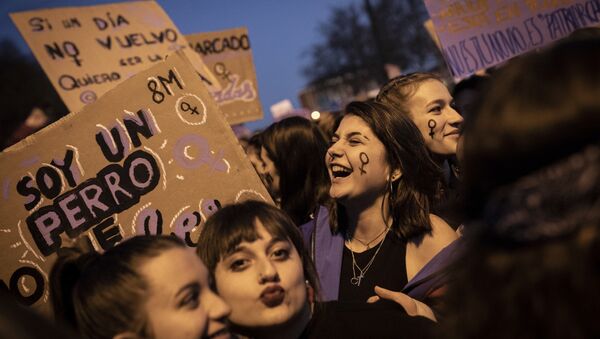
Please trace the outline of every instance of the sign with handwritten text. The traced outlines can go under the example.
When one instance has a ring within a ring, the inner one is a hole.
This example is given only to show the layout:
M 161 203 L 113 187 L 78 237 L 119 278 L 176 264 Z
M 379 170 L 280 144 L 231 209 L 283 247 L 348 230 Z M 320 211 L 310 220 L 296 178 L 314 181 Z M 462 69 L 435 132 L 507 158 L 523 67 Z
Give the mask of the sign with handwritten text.
M 467 77 L 479 70 L 496 65 L 516 56 L 567 36 L 576 29 L 600 24 L 600 0 L 564 0 L 558 1 L 536 0 L 505 0 L 501 1 L 487 0 L 425 0 L 425 4 L 429 12 L 442 45 L 442 52 L 450 70 L 457 80 Z
M 263 119 L 263 112 L 259 98 L 255 68 L 253 62 L 250 41 L 247 28 L 236 28 L 223 31 L 185 35 L 190 47 L 199 54 L 219 81 L 221 89 L 212 91 L 214 98 L 220 106 L 227 120 L 232 124 Z
M 192 247 L 197 243 L 202 227 L 209 216 L 225 204 L 248 199 L 272 201 L 219 109 L 182 51 L 178 51 L 162 62 L 125 80 L 96 101 L 87 105 L 79 113 L 73 113 L 6 150 L 0 154 L 0 288 L 8 289 L 21 303 L 42 308 L 48 308 L 48 275 L 58 249 L 77 238 L 100 250 L 110 248 L 123 239 L 136 234 L 175 234 Z
M 80 7 L 70 7 L 29 11 L 9 14 L 23 36 L 59 94 L 70 111 L 79 111 L 84 105 L 95 101 L 103 94 L 122 81 L 157 62 L 176 49 L 187 48 L 187 41 L 160 6 L 155 1 L 136 1 L 114 4 Z M 216 79 L 199 57 L 193 56 L 188 57 L 207 86 L 214 86 L 214 90 L 220 89 Z

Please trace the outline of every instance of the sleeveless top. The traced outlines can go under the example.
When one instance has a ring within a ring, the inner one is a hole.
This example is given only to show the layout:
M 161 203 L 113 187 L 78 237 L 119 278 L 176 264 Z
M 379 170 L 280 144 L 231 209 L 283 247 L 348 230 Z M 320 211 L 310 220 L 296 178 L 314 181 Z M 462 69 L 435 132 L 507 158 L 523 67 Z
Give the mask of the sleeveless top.
M 375 295 L 374 287 L 379 286 L 394 291 L 401 291 L 407 283 L 406 264 L 406 243 L 400 239 L 392 232 L 387 233 L 384 243 L 379 242 L 369 249 L 361 253 L 354 253 L 354 257 L 357 264 L 363 270 L 368 263 L 373 257 L 381 243 L 381 248 L 370 267 L 366 272 L 360 282 L 360 285 L 355 285 L 351 283 L 352 277 L 361 275 L 358 268 L 354 267 L 355 275 L 353 272 L 353 261 L 351 251 L 345 246 L 343 247 L 342 264 L 340 277 L 339 296 L 339 301 L 351 301 L 364 302 L 370 297 Z
M 437 324 L 429 319 L 419 316 L 409 316 L 401 306 L 392 301 L 382 300 L 372 304 L 364 303 L 333 301 L 315 304 L 313 316 L 299 339 L 318 338 L 392 338 L 396 339 L 407 338 L 417 338 L 422 339 L 443 337 Z

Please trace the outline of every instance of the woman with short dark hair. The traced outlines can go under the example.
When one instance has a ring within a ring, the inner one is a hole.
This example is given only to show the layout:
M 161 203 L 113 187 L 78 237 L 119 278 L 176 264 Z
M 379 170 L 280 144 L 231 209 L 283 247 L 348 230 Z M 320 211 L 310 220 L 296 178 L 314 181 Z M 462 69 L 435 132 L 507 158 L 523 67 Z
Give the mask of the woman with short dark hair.
M 233 331 L 251 338 L 325 338 L 330 337 L 353 338 L 378 337 L 412 338 L 417 336 L 423 338 L 429 337 L 436 324 L 422 317 L 412 317 L 395 303 L 358 304 L 334 302 L 319 303 L 319 285 L 314 266 L 304 247 L 301 234 L 290 218 L 281 210 L 262 202 L 247 201 L 242 203 L 227 206 L 217 212 L 208 219 L 198 245 L 198 253 L 210 270 L 214 283 L 214 288 L 232 309 L 230 320 Z M 408 306 L 411 315 L 421 314 Z

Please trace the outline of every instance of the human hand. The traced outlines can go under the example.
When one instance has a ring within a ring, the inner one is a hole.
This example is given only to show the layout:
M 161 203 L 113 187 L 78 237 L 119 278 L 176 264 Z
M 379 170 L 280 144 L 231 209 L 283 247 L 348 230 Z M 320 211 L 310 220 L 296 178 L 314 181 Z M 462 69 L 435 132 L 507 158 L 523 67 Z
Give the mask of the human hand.
M 406 312 L 409 316 L 422 316 L 427 318 L 433 321 L 437 322 L 436 318 L 433 312 L 430 307 L 423 303 L 401 292 L 392 291 L 378 286 L 375 286 L 374 290 L 376 294 L 368 299 L 366 303 L 374 303 L 381 299 L 385 299 L 390 300 L 395 302 L 404 308 Z

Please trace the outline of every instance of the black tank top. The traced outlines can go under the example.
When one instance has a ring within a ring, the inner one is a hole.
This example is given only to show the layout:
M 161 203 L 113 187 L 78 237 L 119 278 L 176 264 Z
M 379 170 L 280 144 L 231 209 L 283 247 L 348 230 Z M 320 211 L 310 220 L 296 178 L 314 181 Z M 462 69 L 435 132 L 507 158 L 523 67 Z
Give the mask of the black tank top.
M 370 297 L 375 295 L 374 288 L 376 285 L 393 291 L 401 291 L 407 282 L 406 265 L 405 261 L 406 253 L 406 244 L 392 232 L 388 232 L 384 242 L 381 247 L 371 266 L 367 271 L 361 281 L 359 286 L 352 284 L 350 280 L 354 277 L 353 270 L 353 262 L 351 252 L 346 246 L 344 246 L 340 279 L 339 298 L 340 301 L 355 301 L 364 302 Z M 371 248 L 361 253 L 354 253 L 354 257 L 358 266 L 362 269 L 367 265 L 377 250 L 380 242 Z M 355 266 L 356 277 L 360 274 Z

